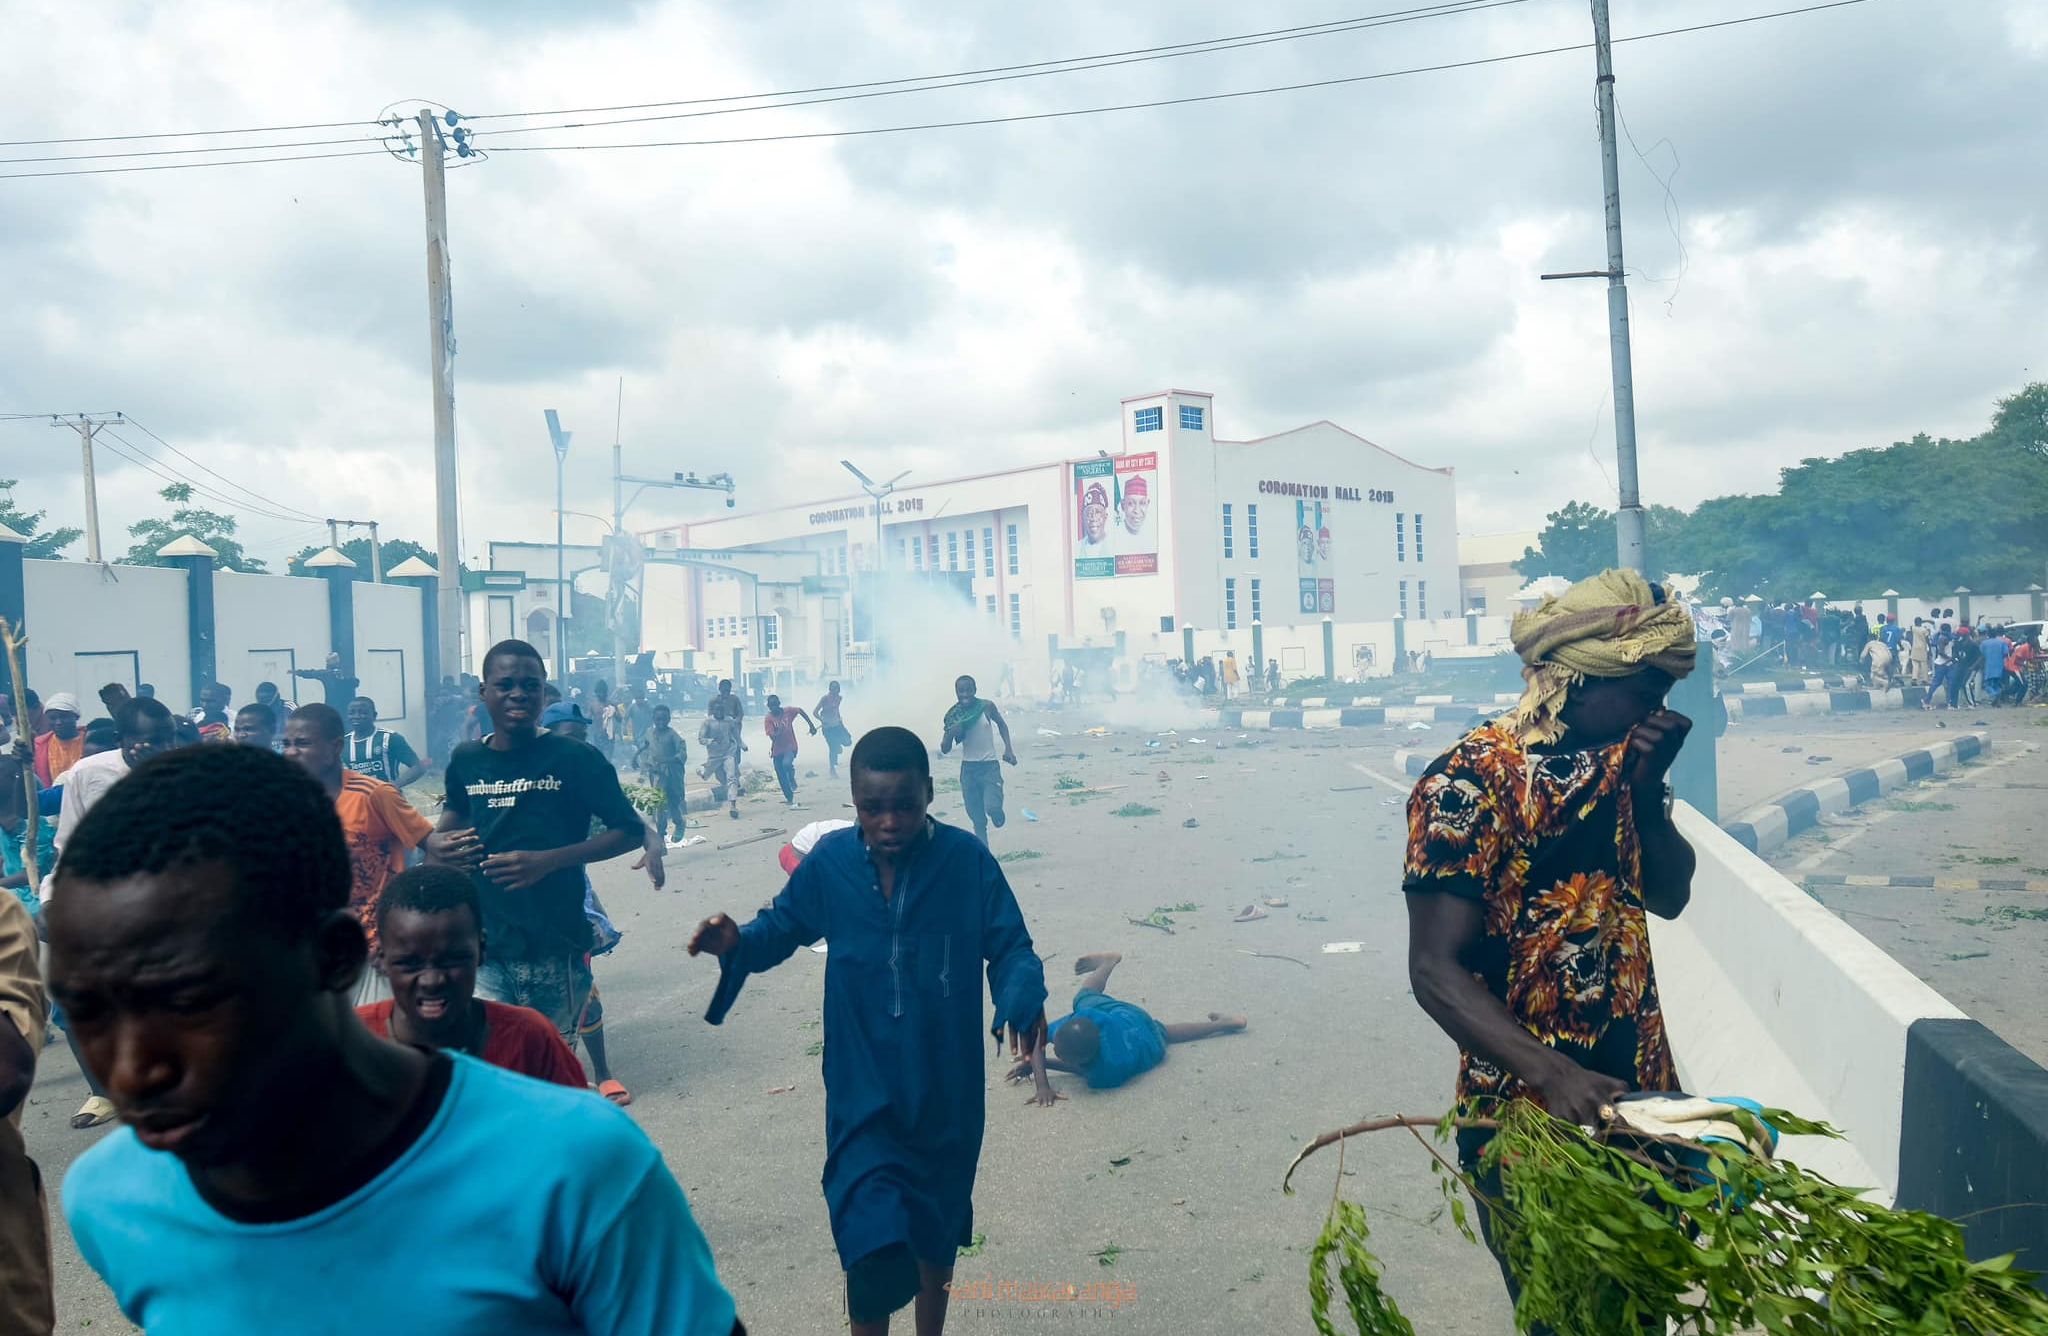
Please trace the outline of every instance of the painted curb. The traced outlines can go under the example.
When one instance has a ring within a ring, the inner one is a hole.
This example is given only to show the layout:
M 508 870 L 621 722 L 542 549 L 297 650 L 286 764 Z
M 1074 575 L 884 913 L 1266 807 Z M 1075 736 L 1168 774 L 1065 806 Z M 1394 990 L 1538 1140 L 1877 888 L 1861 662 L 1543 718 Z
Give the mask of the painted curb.
M 1469 703 L 1469 709 L 1484 710 L 1515 704 L 1520 700 L 1520 692 L 1495 693 L 1491 701 Z M 1332 708 L 1330 697 L 1305 697 L 1298 702 L 1284 703 L 1270 708 Z M 1435 705 L 1468 705 L 1448 695 L 1424 695 L 1415 697 L 1413 704 L 1418 706 Z M 1374 696 L 1360 696 L 1345 702 L 1338 702 L 1337 707 L 1372 707 L 1385 705 L 1384 698 Z
M 1416 723 L 1448 723 L 1467 726 L 1477 723 L 1492 706 L 1461 705 L 1355 706 L 1337 707 L 1279 707 L 1267 709 L 1225 709 L 1220 712 L 1218 727 L 1248 731 L 1300 730 Z
M 1925 688 L 1905 687 L 1873 692 L 1865 689 L 1830 689 L 1788 694 L 1725 694 L 1720 697 L 1731 724 L 1750 718 L 1781 717 L 1791 715 L 1847 713 L 1920 707 L 1926 696 Z
M 1818 888 L 1875 888 L 1924 889 L 1947 891 L 2008 893 L 2048 893 L 2048 878 L 1960 878 L 1925 875 L 1890 876 L 1858 874 L 1808 874 L 1803 883 L 1810 890 Z
M 1764 682 L 1725 683 L 1722 688 L 1722 695 L 1764 695 L 1840 689 L 1855 689 L 1864 687 L 1867 682 L 1859 675 L 1815 675 L 1792 679 L 1776 679 Z
M 1814 782 L 1724 822 L 1721 828 L 1751 853 L 1762 854 L 1776 849 L 1791 836 L 1817 825 L 1822 814 L 1843 811 L 1905 785 L 1954 768 L 1988 752 L 1992 743 L 1985 734 L 1965 734 L 1924 749 L 1920 749 Z M 1418 777 L 1442 751 L 1402 748 L 1394 752 L 1395 769 L 1406 776 Z M 1900 879 L 1896 884 L 1915 884 L 1914 879 Z
M 1843 811 L 1909 783 L 1951 770 L 1990 751 L 1991 742 L 1985 734 L 1965 734 L 1924 749 L 1919 749 L 1798 788 L 1769 803 L 1753 808 L 1722 827 L 1749 851 L 1760 854 L 1776 849 L 1792 836 L 1817 825 L 1823 814 Z

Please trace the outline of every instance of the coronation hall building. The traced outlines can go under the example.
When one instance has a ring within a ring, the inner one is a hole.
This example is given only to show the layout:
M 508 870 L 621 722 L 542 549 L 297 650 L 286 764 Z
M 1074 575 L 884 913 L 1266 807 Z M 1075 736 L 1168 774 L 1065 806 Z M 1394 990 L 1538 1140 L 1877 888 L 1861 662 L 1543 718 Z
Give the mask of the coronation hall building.
M 1178 658 L 1190 628 L 1211 632 L 1393 619 L 1432 621 L 1461 616 L 1455 489 L 1453 470 L 1416 464 L 1326 420 L 1251 439 L 1222 438 L 1211 394 L 1169 389 L 1121 401 L 1117 430 L 1092 457 L 941 479 L 906 478 L 879 502 L 858 491 L 649 531 L 643 593 L 644 643 L 664 666 L 745 664 L 819 678 L 845 673 L 865 655 L 873 614 L 907 578 L 928 580 L 1016 644 L 1019 663 L 1080 649 L 1113 650 L 1121 660 Z

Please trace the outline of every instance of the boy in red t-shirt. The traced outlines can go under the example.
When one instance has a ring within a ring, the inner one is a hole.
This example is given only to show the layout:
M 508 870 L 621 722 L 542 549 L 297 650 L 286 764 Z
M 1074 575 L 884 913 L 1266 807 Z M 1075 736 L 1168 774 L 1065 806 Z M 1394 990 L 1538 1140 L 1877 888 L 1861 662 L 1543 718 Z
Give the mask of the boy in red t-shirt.
M 771 759 L 786 802 L 790 808 L 795 808 L 796 773 L 795 766 L 798 749 L 798 740 L 794 731 L 794 722 L 800 718 L 809 726 L 810 734 L 815 736 L 819 730 L 817 725 L 801 707 L 782 707 L 779 696 L 769 695 L 764 716 L 764 728 L 770 740 Z
M 459 1050 L 497 1066 L 542 1080 L 587 1089 L 583 1067 L 548 1019 L 533 1010 L 474 998 L 476 976 L 485 951 L 477 893 L 470 878 L 457 869 L 428 864 L 402 873 L 386 886 L 376 905 L 377 953 L 393 998 L 357 1008 L 360 1018 L 374 1034 L 419 1048 Z

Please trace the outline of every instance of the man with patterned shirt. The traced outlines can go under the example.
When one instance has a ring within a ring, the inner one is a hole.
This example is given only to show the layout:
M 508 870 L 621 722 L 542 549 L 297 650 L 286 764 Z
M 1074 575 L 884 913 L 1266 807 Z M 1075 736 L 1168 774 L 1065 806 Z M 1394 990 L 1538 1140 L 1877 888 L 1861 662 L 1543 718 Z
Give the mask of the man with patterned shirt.
M 1688 901 L 1696 855 L 1670 819 L 1666 775 L 1692 723 L 1663 706 L 1666 693 L 1695 663 L 1694 625 L 1683 607 L 1633 572 L 1607 571 L 1516 617 L 1510 635 L 1525 664 L 1526 691 L 1511 716 L 1475 728 L 1429 766 L 1411 796 L 1404 882 L 1410 922 L 1409 974 L 1417 1001 L 1460 1046 L 1457 1101 L 1472 1116 L 1487 1117 L 1500 1101 L 1528 1097 L 1561 1119 L 1591 1127 L 1613 1119 L 1613 1101 L 1631 1090 L 1671 1090 L 1678 1086 L 1651 963 L 1645 912 L 1675 918 Z M 1498 1198 L 1497 1172 L 1479 1161 L 1490 1132 L 1468 1128 L 1459 1133 L 1460 1156 L 1486 1196 Z M 1503 1253 L 1483 1200 L 1479 1220 L 1497 1257 Z M 1512 1298 L 1518 1289 L 1502 1260 Z

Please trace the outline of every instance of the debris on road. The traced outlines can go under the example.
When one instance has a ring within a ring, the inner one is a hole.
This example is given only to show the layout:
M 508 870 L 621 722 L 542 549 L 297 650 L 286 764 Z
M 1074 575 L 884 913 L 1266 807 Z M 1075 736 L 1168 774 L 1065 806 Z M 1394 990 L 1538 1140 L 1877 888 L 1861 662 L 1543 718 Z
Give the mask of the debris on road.
M 793 1092 L 797 1087 L 793 1084 L 778 1086 L 767 1088 L 764 1093 L 768 1095 L 779 1095 Z
M 1039 821 L 1038 815 L 1031 809 L 1023 809 L 1022 815 L 1025 821 L 1031 823 L 1035 823 Z
M 1063 737 L 1063 732 L 1045 727 L 1039 727 L 1037 730 L 1037 735 L 1043 737 Z
M 1289 907 L 1289 901 L 1284 897 L 1265 897 L 1259 902 L 1269 908 L 1284 908 Z
M 1245 923 L 1260 920 L 1267 917 L 1265 910 L 1256 904 L 1248 904 L 1231 920 L 1236 923 Z
M 723 851 L 755 843 L 772 838 L 780 838 L 784 832 L 778 829 L 767 829 L 757 834 L 734 841 L 718 844 L 715 849 Z
M 1323 954 L 1349 954 L 1362 953 L 1365 947 L 1363 942 L 1355 941 L 1325 942 L 1321 948 Z
M 1199 825 L 1199 820 L 1193 817 L 1188 817 L 1182 824 L 1184 828 L 1197 828 Z
M 1243 948 L 1238 948 L 1241 953 L 1258 958 L 1279 960 L 1294 963 L 1304 968 L 1310 968 L 1306 962 L 1294 957 L 1282 954 L 1256 951 Z

